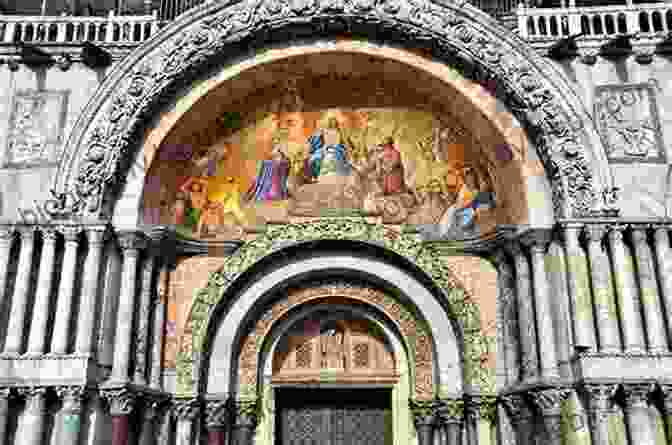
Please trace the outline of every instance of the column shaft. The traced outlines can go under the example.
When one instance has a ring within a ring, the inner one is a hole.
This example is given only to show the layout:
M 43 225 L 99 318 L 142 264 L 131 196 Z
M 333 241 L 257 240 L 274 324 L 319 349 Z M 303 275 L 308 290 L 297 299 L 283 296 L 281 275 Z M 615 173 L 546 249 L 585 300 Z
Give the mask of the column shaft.
M 590 284 L 586 254 L 580 244 L 579 237 L 581 226 L 564 226 L 564 234 L 568 273 L 568 291 L 570 299 L 575 346 L 586 348 L 591 351 L 596 350 L 596 340 L 592 306 L 590 294 Z
M 116 381 L 127 381 L 129 376 L 133 319 L 135 308 L 137 266 L 140 242 L 143 238 L 137 233 L 124 233 L 119 237 L 123 252 L 123 260 L 121 286 L 117 318 L 117 327 L 115 337 L 114 359 L 112 375 L 112 379 Z
M 541 372 L 543 378 L 559 378 L 559 374 L 555 336 L 555 331 L 552 314 L 549 282 L 544 260 L 545 250 L 548 241 L 546 238 L 547 233 L 535 233 L 530 241 L 531 245 L 531 249 L 533 272 L 533 278 L 535 293 L 535 299 L 536 317 L 539 331 L 544 333 L 538 337 L 540 351 L 544 351 L 540 355 Z
M 7 443 L 7 429 L 10 411 L 10 401 L 12 395 L 9 388 L 4 388 L 0 390 L 0 443 Z
M 212 400 L 207 402 L 206 407 L 206 424 L 208 432 L 208 445 L 226 445 L 226 426 L 228 422 L 228 412 L 227 405 L 225 400 Z
M 200 413 L 200 407 L 198 401 L 191 399 L 187 400 L 180 400 L 176 402 L 174 406 L 177 422 L 176 441 L 176 445 L 192 445 L 194 433 L 194 424 Z M 241 445 L 246 442 L 240 442 Z
M 88 252 L 84 268 L 84 277 L 77 332 L 75 349 L 78 354 L 89 355 L 93 353 L 93 344 L 95 335 L 94 331 L 96 316 L 96 312 L 98 305 L 98 294 L 100 283 L 100 272 L 106 227 L 96 227 L 87 229 L 88 247 Z
M 593 445 L 609 445 L 609 418 L 610 400 L 616 389 L 616 385 L 586 385 L 585 387 L 589 400 L 589 411 L 593 441 Z
M 144 415 L 139 443 L 139 445 L 151 445 L 159 443 L 156 440 L 157 433 L 156 429 L 157 425 L 156 423 L 159 415 L 159 408 L 157 403 L 152 403 L 144 407 Z
M 76 445 L 80 442 L 81 419 L 82 402 L 84 395 L 84 387 L 62 387 L 57 389 L 57 393 L 63 400 L 62 415 L 63 413 L 63 430 L 62 435 L 64 444 L 72 445 Z
M 663 413 L 665 417 L 666 431 L 668 444 L 672 442 L 672 385 L 662 385 L 663 397 Z
M 63 354 L 67 353 L 68 346 L 70 339 L 70 324 L 71 324 L 74 290 L 74 285 L 76 276 L 78 239 L 81 231 L 80 227 L 62 227 L 61 230 L 65 239 L 65 249 L 59 287 L 56 314 L 55 319 L 51 352 L 58 354 Z
M 554 388 L 550 389 L 537 391 L 530 393 L 535 404 L 542 415 L 546 434 L 546 442 L 550 445 L 562 445 L 561 428 L 561 411 L 562 403 L 571 395 L 571 390 L 563 388 Z
M 225 431 L 220 429 L 208 429 L 208 445 L 226 445 L 225 437 Z
M 625 385 L 626 401 L 626 418 L 631 435 L 632 443 L 638 445 L 655 445 L 655 435 L 652 429 L 652 423 L 650 420 L 648 411 L 647 398 L 651 390 L 651 385 L 647 384 L 634 384 L 632 385 Z
M 623 242 L 623 232 L 627 227 L 619 225 L 615 225 L 610 228 L 608 236 L 610 244 L 614 270 L 615 286 L 618 297 L 623 334 L 625 351 L 631 353 L 645 353 L 645 345 L 640 304 L 636 289 L 636 284 L 632 260 Z
M 588 225 L 585 232 L 588 239 L 588 249 L 590 261 L 590 271 L 592 282 L 593 296 L 598 327 L 599 341 L 599 348 L 600 352 L 614 353 L 620 350 L 620 337 L 611 282 L 609 260 L 603 249 L 602 242 L 607 230 L 604 226 Z
M 498 362 L 503 362 L 505 382 L 506 385 L 515 384 L 519 379 L 519 351 L 517 334 L 518 330 L 518 325 L 517 321 L 518 317 L 516 305 L 515 284 L 513 269 L 505 252 L 501 250 L 496 253 L 495 260 L 498 272 L 498 316 L 500 320 L 502 328 L 498 330 L 498 338 L 500 337 L 503 344 L 504 357 L 502 361 L 498 356 Z
M 8 295 L 5 291 L 9 269 L 11 248 L 15 237 L 15 232 L 13 227 L 12 226 L 0 226 L 0 308 L 4 308 L 6 299 Z
M 112 415 L 112 445 L 129 445 L 129 415 Z
M 150 303 L 153 295 L 153 276 L 155 260 L 153 256 L 149 256 L 146 260 L 143 268 L 142 279 L 142 289 L 140 297 L 140 303 L 138 315 L 139 318 L 136 339 L 136 355 L 134 379 L 135 383 L 143 385 L 147 384 L 147 362 L 149 334 Z
M 667 337 L 668 345 L 672 345 L 672 257 L 670 253 L 670 242 L 667 227 L 657 227 L 654 232 L 655 242 L 655 252 L 658 269 L 658 273 L 663 303 L 667 321 Z
M 133 411 L 136 401 L 136 395 L 127 389 L 108 389 L 102 391 L 102 395 L 108 402 L 110 409 L 110 414 L 112 418 L 112 445 L 129 445 L 130 441 L 130 426 L 129 417 Z
M 25 445 L 42 445 L 42 441 L 44 433 L 46 410 L 46 402 L 45 398 L 46 392 L 46 388 L 31 388 L 22 391 L 26 398 L 26 412 L 23 419 L 24 425 L 22 430 L 23 436 L 16 442 Z
M 642 306 L 646 323 L 646 328 L 649 352 L 658 354 L 666 352 L 667 348 L 667 342 L 662 309 L 659 301 L 658 288 L 655 276 L 652 254 L 647 241 L 647 236 L 646 229 L 640 228 L 633 229 L 633 241 L 635 249 L 635 254 L 640 287 L 640 294 Z
M 33 317 L 31 325 L 27 352 L 30 354 L 39 355 L 45 353 L 46 343 L 47 326 L 49 315 L 49 306 L 54 270 L 57 236 L 57 232 L 50 228 L 42 229 L 42 236 L 43 242 L 35 301 L 33 307 Z
M 5 353 L 18 354 L 22 352 L 23 342 L 25 331 L 26 312 L 28 307 L 28 295 L 30 287 L 30 283 L 34 246 L 34 239 L 35 233 L 33 227 L 20 228 L 21 242 L 21 247 L 19 256 L 18 269 L 15 283 L 6 341 L 5 348 Z
M 462 441 L 461 434 L 462 427 L 461 422 L 457 421 L 458 422 L 449 422 L 446 427 L 447 439 L 447 445 L 462 445 Z
M 536 339 L 537 337 L 534 308 L 531 290 L 531 279 L 529 263 L 521 246 L 517 243 L 511 243 L 509 247 L 514 258 L 516 274 L 519 336 L 521 349 L 521 369 L 520 376 L 522 381 L 531 380 L 538 376 L 538 355 Z
M 167 280 L 169 275 L 165 267 L 157 279 L 162 283 L 154 297 L 153 324 L 153 338 L 151 356 L 150 386 L 155 389 L 162 389 L 162 373 L 163 347 L 165 327 L 166 307 L 165 301 L 166 301 L 167 284 L 162 280 Z

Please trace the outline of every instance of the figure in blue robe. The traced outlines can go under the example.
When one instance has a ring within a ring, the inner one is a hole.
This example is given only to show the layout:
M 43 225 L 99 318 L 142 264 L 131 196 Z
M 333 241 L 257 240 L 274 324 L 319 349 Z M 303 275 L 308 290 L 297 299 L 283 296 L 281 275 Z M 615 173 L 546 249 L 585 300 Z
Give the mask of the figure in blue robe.
M 273 159 L 260 161 L 255 182 L 247 193 L 247 201 L 275 201 L 288 199 L 288 188 L 287 183 L 290 167 L 289 161 L 283 153 L 277 152 Z
M 346 146 L 341 143 L 326 145 L 324 142 L 324 137 L 321 131 L 311 136 L 308 140 L 310 148 L 310 154 L 306 163 L 306 176 L 313 179 L 317 179 L 321 176 L 331 175 L 348 176 L 351 174 L 351 166 L 347 158 Z

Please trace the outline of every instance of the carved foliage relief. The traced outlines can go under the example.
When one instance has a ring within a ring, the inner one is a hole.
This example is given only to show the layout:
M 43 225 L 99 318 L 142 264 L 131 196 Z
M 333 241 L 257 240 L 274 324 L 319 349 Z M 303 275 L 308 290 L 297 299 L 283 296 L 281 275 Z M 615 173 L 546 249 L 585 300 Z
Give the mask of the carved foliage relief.
M 600 133 L 606 145 L 608 159 L 613 162 L 665 162 L 665 156 L 660 127 L 655 96 L 655 84 L 635 84 L 633 85 L 611 85 L 597 87 L 595 97 L 595 115 Z
M 4 164 L 9 167 L 22 167 L 53 163 L 59 158 L 67 108 L 68 91 L 18 91 L 13 99 L 10 121 L 10 128 Z

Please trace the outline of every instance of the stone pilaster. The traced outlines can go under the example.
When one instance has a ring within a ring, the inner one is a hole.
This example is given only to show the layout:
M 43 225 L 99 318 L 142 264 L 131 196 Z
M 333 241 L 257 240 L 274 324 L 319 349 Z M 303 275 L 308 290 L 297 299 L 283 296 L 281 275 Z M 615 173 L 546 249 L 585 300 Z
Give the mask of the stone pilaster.
M 609 426 L 608 422 L 611 409 L 610 404 L 616 390 L 616 385 L 596 384 L 588 384 L 583 386 L 588 396 L 588 404 L 592 435 L 593 445 L 609 445 Z
M 77 226 L 64 226 L 59 228 L 65 239 L 65 250 L 63 260 L 62 269 L 58 294 L 57 307 L 55 319 L 51 352 L 57 354 L 64 354 L 68 352 L 67 350 L 70 339 L 70 329 L 73 305 L 74 287 L 77 262 L 77 254 L 79 238 L 81 231 L 81 227 Z
M 213 400 L 206 403 L 206 426 L 208 433 L 208 445 L 226 445 L 226 430 L 229 423 L 230 415 L 227 402 L 223 400 Z
M 164 335 L 165 331 L 166 306 L 168 286 L 167 281 L 169 277 L 168 268 L 163 266 L 157 278 L 158 283 L 156 292 L 152 294 L 153 316 L 153 335 L 151 355 L 150 386 L 154 389 L 161 390 L 163 386 L 162 379 L 162 371 Z
M 187 399 L 185 400 L 176 400 L 174 403 L 174 412 L 177 422 L 176 445 L 192 445 L 194 436 L 195 426 L 194 424 L 199 417 L 201 409 L 201 405 L 199 401 L 195 399 Z
M 599 342 L 599 352 L 612 353 L 620 351 L 621 347 L 617 315 L 615 309 L 614 295 L 612 289 L 609 259 L 603 247 L 603 241 L 606 234 L 606 227 L 602 225 L 589 225 L 584 229 L 587 240 L 593 291 L 593 298 L 598 328 Z
M 615 224 L 610 226 L 608 235 L 614 271 L 615 286 L 619 301 L 620 317 L 622 324 L 624 350 L 629 353 L 642 353 L 646 352 L 640 304 L 638 296 L 633 266 L 634 264 L 627 250 L 623 240 L 624 232 L 628 226 Z
M 139 251 L 146 246 L 146 240 L 143 234 L 136 232 L 126 232 L 119 235 L 119 242 L 122 248 L 123 260 L 120 296 L 117 317 L 117 326 L 115 338 L 114 360 L 111 380 L 118 382 L 128 381 L 130 365 L 133 320 L 136 303 L 136 282 Z
M 112 445 L 128 445 L 130 433 L 130 421 L 129 417 L 134 410 L 137 400 L 137 395 L 133 392 L 125 388 L 118 389 L 104 389 L 101 394 L 107 401 L 109 405 L 110 414 L 112 418 Z
M 28 295 L 30 287 L 31 273 L 33 258 L 35 235 L 35 226 L 26 226 L 19 229 L 21 242 L 18 265 L 18 269 L 15 282 L 6 340 L 5 347 L 5 353 L 10 354 L 18 354 L 22 352 L 26 320 L 26 314 L 28 307 Z
M 96 318 L 95 319 L 96 310 L 98 306 L 101 259 L 106 236 L 108 232 L 106 226 L 87 227 L 86 233 L 88 240 L 88 252 L 84 268 L 83 286 L 80 306 L 75 349 L 78 354 L 89 355 L 93 353 L 94 330 Z
M 0 307 L 4 307 L 6 298 L 5 290 L 6 286 L 9 268 L 11 248 L 15 238 L 16 232 L 14 226 L 0 225 Z
M 643 312 L 646 324 L 647 342 L 650 353 L 659 354 L 667 351 L 667 342 L 663 314 L 659 298 L 651 249 L 647 240 L 647 227 L 634 227 L 632 233 L 635 256 L 640 287 L 640 294 Z
M 16 442 L 25 445 L 42 445 L 44 436 L 46 414 L 46 397 L 47 389 L 43 387 L 19 389 L 19 393 L 26 398 L 25 414 L 23 418 L 24 426 L 22 429 L 22 437 Z
M 670 243 L 668 231 L 668 227 L 662 226 L 657 226 L 654 231 L 655 249 L 655 255 L 658 268 L 659 280 L 665 314 L 667 321 L 667 335 L 668 345 L 672 346 L 672 257 L 670 251 Z
M 522 394 L 510 394 L 500 397 L 500 398 L 510 416 L 512 422 L 515 430 L 517 438 L 516 443 L 519 444 L 529 444 L 534 443 L 533 430 L 531 427 L 531 422 L 534 416 L 532 411 L 525 398 Z
M 63 443 L 71 445 L 76 445 L 80 442 L 81 419 L 82 406 L 87 390 L 83 387 L 58 387 L 56 390 L 57 395 L 62 399 L 62 415 L 63 427 L 62 431 Z
M 530 266 L 526 255 L 521 245 L 517 242 L 513 241 L 508 244 L 507 247 L 514 259 L 516 276 L 518 320 L 520 345 L 521 349 L 521 369 L 520 376 L 522 381 L 527 381 L 535 379 L 538 375 L 538 354 L 536 338 L 537 334 L 533 301 L 532 296 Z
M 134 380 L 136 384 L 147 385 L 147 363 L 149 335 L 150 309 L 150 304 L 155 290 L 153 287 L 153 280 L 155 261 L 154 256 L 150 254 L 146 259 L 142 268 L 142 284 L 138 316 L 138 327 L 135 337 L 135 347 L 136 351 L 135 364 Z
M 56 249 L 56 245 L 58 233 L 54 228 L 46 227 L 41 230 L 43 243 L 36 292 L 35 301 L 33 305 L 33 314 L 30 329 L 27 353 L 36 356 L 46 353 L 46 339 L 50 307 L 50 297 L 54 272 Z
M 10 388 L 2 388 L 0 391 L 0 443 L 7 443 L 7 430 L 10 412 L 10 406 L 11 400 L 14 395 Z
M 590 278 L 588 272 L 588 266 L 586 254 L 580 244 L 579 238 L 582 230 L 582 225 L 565 224 L 562 231 L 569 275 L 567 282 L 571 307 L 572 321 L 574 337 L 574 345 L 590 351 L 596 351 L 595 324 L 593 314 L 590 292 Z
M 504 385 L 508 385 L 515 384 L 519 379 L 519 365 L 518 358 L 520 354 L 517 335 L 518 331 L 517 315 L 515 288 L 515 280 L 513 268 L 505 251 L 499 248 L 493 256 L 493 260 L 496 266 L 498 273 L 498 311 L 499 325 L 502 329 L 498 329 L 498 341 L 501 342 L 503 350 L 503 359 L 498 357 L 498 379 L 500 375 L 504 378 Z
M 625 409 L 626 419 L 631 436 L 633 444 L 642 445 L 655 445 L 655 436 L 649 416 L 648 409 L 648 398 L 653 389 L 653 385 L 644 383 L 642 384 L 628 384 L 624 385 L 625 401 Z
M 544 230 L 536 230 L 524 240 L 529 245 L 531 254 L 535 299 L 536 318 L 539 331 L 544 333 L 538 337 L 540 351 L 544 351 L 539 355 L 540 361 L 542 378 L 547 379 L 559 378 L 558 357 L 555 338 L 556 334 L 553 320 L 549 282 L 544 259 L 551 235 L 550 231 Z
M 541 413 L 543 418 L 547 442 L 550 445 L 562 445 L 561 434 L 561 412 L 562 402 L 570 396 L 572 390 L 565 388 L 550 388 L 548 389 L 534 391 L 530 393 L 533 402 Z

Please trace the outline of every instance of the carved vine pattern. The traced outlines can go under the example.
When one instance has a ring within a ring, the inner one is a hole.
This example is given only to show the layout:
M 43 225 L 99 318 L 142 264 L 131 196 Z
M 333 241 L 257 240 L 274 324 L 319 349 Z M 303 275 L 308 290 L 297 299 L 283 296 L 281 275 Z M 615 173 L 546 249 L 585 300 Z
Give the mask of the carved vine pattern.
M 287 245 L 316 240 L 345 240 L 365 242 L 383 247 L 410 261 L 427 274 L 446 297 L 449 317 L 457 322 L 462 331 L 456 335 L 463 340 L 464 367 L 465 381 L 480 387 L 482 393 L 494 393 L 495 376 L 494 370 L 480 366 L 482 356 L 491 346 L 493 340 L 482 334 L 479 309 L 472 298 L 459 286 L 459 282 L 434 245 L 422 243 L 418 233 L 400 233 L 381 225 L 363 223 L 359 220 L 341 218 L 322 220 L 310 223 L 270 226 L 266 232 L 243 246 L 227 259 L 220 270 L 212 273 L 205 287 L 196 292 L 190 318 L 192 341 L 183 343 L 177 354 L 177 392 L 181 394 L 192 394 L 199 391 L 198 377 L 205 371 L 200 368 L 199 360 L 201 352 L 207 350 L 207 339 L 210 314 L 217 305 L 222 304 L 229 287 L 243 273 L 263 258 Z M 185 343 L 190 343 L 191 348 L 185 348 Z
M 415 397 L 419 400 L 432 399 L 434 386 L 433 370 L 435 353 L 431 340 L 431 334 L 421 321 L 416 319 L 412 312 L 390 296 L 373 288 L 357 287 L 334 283 L 310 288 L 291 293 L 285 298 L 275 303 L 259 318 L 253 331 L 245 337 L 239 358 L 238 368 L 240 379 L 240 386 L 256 391 L 257 381 L 258 358 L 261 351 L 262 344 L 275 322 L 281 318 L 294 307 L 316 300 L 332 297 L 337 297 L 364 302 L 377 308 L 398 325 L 402 336 L 411 355 L 409 367 L 415 374 Z
M 71 217 L 83 214 L 101 216 L 107 211 L 103 203 L 123 180 L 139 130 L 160 105 L 221 55 L 231 53 L 237 44 L 271 34 L 276 30 L 292 31 L 293 26 L 311 35 L 337 35 L 354 28 L 369 30 L 368 35 L 389 35 L 387 39 L 416 44 L 431 42 L 438 56 L 456 63 L 465 76 L 490 85 L 496 80 L 498 94 L 526 126 L 539 151 L 551 179 L 555 210 L 558 217 L 584 216 L 605 211 L 605 189 L 597 191 L 590 156 L 585 148 L 588 132 L 570 101 L 547 77 L 534 61 L 512 43 L 502 39 L 497 30 L 483 26 L 468 7 L 466 13 L 462 5 L 440 4 L 425 0 L 247 0 L 239 3 L 205 6 L 201 16 L 192 23 L 183 24 L 183 30 L 149 51 L 121 80 L 111 80 L 108 89 L 110 97 L 105 96 L 97 111 L 88 110 L 93 119 L 73 144 L 84 148 L 63 161 L 65 181 L 53 192 L 55 199 L 47 201 L 44 209 L 55 217 Z

